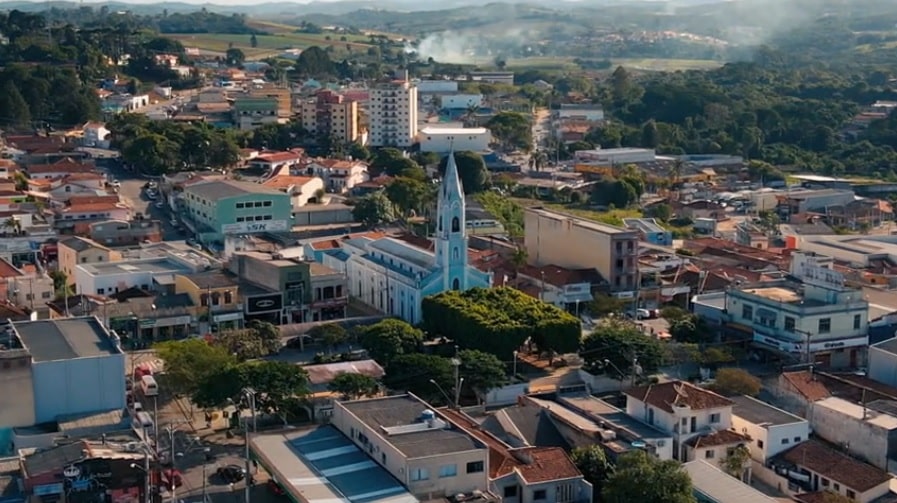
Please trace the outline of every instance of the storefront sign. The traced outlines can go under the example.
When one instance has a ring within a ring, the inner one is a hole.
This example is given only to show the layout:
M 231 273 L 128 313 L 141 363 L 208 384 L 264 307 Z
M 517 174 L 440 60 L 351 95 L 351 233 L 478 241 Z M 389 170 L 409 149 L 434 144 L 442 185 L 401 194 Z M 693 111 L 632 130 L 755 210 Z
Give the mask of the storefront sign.
M 81 473 L 80 469 L 78 467 L 72 466 L 68 466 L 70 467 L 65 468 L 63 472 L 63 475 L 67 478 L 73 478 L 78 477 Z
M 33 490 L 34 496 L 42 496 L 60 494 L 63 492 L 63 483 L 57 483 L 55 484 L 49 484 L 34 486 Z
M 265 221 L 242 222 L 231 224 L 222 225 L 221 230 L 223 234 L 243 234 L 269 232 L 283 232 L 289 230 L 290 226 L 286 220 L 271 220 Z
M 282 308 L 282 295 L 281 293 L 267 295 L 249 298 L 247 302 L 247 313 L 252 314 L 257 313 L 277 311 Z

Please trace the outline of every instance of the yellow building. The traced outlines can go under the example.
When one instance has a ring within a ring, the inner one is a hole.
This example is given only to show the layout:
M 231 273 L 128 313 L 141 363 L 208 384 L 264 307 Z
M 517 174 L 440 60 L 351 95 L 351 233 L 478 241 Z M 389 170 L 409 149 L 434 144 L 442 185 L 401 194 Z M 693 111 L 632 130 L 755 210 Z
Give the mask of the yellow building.
M 313 135 L 329 135 L 333 140 L 345 143 L 351 143 L 357 140 L 359 135 L 359 114 L 358 103 L 330 90 L 325 90 L 317 93 L 314 98 L 302 101 L 299 105 L 299 113 L 303 128 Z
M 175 292 L 179 294 L 187 294 L 197 308 L 197 313 L 200 320 L 201 333 L 206 333 L 232 329 L 241 329 L 244 325 L 243 306 L 241 302 L 238 282 L 236 277 L 216 270 L 192 274 L 181 274 L 175 275 Z
M 69 285 L 75 285 L 75 266 L 83 264 L 93 264 L 118 261 L 122 259 L 121 253 L 87 238 L 74 236 L 63 240 L 58 243 L 58 269 L 65 273 Z

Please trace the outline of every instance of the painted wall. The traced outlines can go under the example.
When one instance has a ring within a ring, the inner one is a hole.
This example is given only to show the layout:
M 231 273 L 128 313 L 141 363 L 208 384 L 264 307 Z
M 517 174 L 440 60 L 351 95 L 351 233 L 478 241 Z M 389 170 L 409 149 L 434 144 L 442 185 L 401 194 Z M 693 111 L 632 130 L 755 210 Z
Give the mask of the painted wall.
M 35 419 L 37 423 L 52 421 L 60 415 L 64 415 L 103 411 L 119 410 L 125 408 L 125 356 L 120 354 L 106 356 L 34 363 L 33 368 L 35 411 Z

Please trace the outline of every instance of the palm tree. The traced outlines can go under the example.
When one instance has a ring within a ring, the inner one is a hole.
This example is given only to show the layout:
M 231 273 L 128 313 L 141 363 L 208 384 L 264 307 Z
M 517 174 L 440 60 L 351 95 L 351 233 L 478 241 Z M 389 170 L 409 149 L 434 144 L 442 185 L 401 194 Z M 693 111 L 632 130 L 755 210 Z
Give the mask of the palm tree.
M 528 257 L 526 249 L 518 246 L 510 258 L 510 262 L 513 267 L 515 275 L 515 286 L 519 286 L 519 271 L 522 267 L 526 265 L 527 259 Z
M 472 127 L 476 125 L 476 116 L 479 111 L 479 106 L 471 104 L 467 107 L 462 117 L 463 122 L 465 127 Z

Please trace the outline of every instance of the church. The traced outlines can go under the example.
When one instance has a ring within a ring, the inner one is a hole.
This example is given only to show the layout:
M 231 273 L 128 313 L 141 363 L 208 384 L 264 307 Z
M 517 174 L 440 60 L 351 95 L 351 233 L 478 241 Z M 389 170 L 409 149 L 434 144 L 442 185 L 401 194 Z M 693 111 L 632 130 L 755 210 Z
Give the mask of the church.
M 438 192 L 436 235 L 431 251 L 392 237 L 373 238 L 361 237 L 342 241 L 341 259 L 345 261 L 345 268 L 350 295 L 388 315 L 397 317 L 415 325 L 422 320 L 421 303 L 423 298 L 451 289 L 460 290 L 492 286 L 492 275 L 472 267 L 468 261 L 468 241 L 465 217 L 465 199 L 457 167 L 453 154 L 449 154 L 444 177 Z

